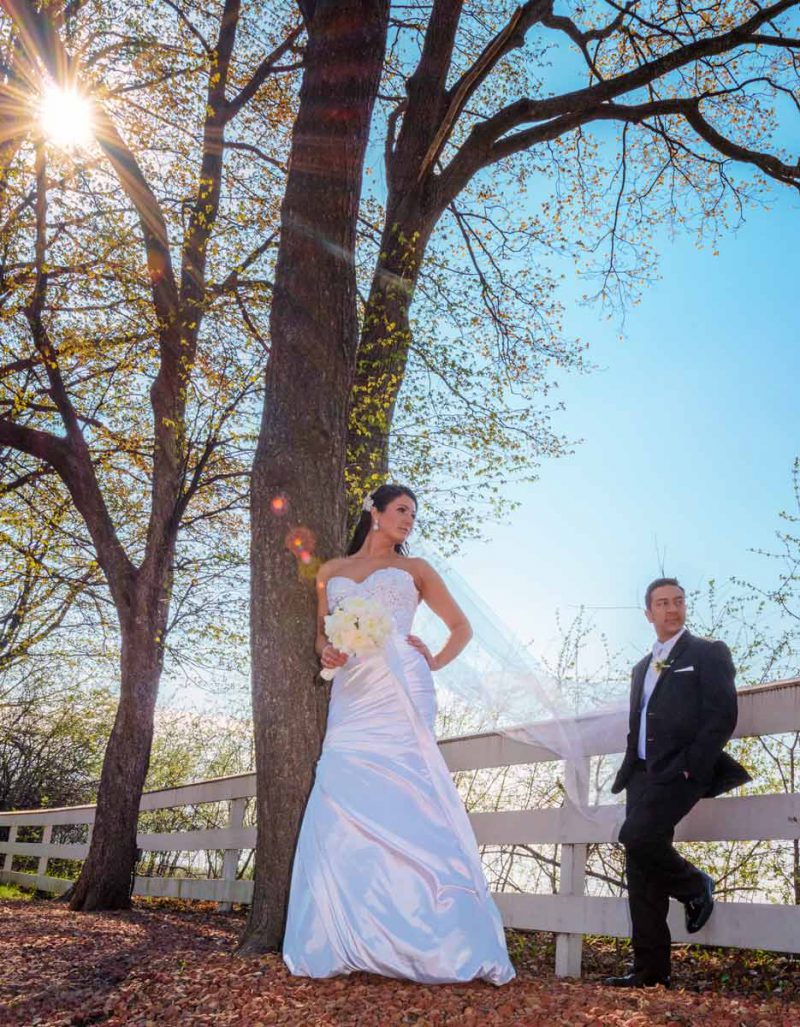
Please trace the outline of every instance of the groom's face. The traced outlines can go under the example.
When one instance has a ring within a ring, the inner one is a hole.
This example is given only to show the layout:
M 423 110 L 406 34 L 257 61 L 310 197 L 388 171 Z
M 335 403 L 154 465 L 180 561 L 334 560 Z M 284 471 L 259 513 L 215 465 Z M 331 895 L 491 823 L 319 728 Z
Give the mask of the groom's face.
M 686 615 L 685 595 L 679 587 L 668 585 L 663 585 L 653 590 L 650 599 L 650 605 L 646 611 L 646 616 L 654 628 L 659 641 L 665 641 L 673 636 L 682 629 L 685 623 Z

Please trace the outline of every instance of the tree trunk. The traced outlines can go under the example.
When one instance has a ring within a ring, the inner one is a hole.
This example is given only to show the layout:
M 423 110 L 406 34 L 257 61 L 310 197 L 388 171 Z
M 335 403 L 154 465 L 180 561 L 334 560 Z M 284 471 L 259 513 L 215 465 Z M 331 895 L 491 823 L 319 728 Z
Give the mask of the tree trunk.
M 297 119 L 294 128 L 271 313 L 271 351 L 266 374 L 265 400 L 252 480 L 251 617 L 252 681 L 257 787 L 257 840 L 254 893 L 242 951 L 254 952 L 277 948 L 282 941 L 292 862 L 297 836 L 323 734 L 327 694 L 317 680 L 318 664 L 313 648 L 316 604 L 313 573 L 316 560 L 343 552 L 345 525 L 344 474 L 348 405 L 357 345 L 357 327 L 354 253 L 363 164 L 386 41 L 389 0 L 323 0 L 305 6 L 309 37 Z
M 378 264 L 372 282 L 359 345 L 349 425 L 347 478 L 349 482 L 356 483 L 351 500 L 360 508 L 360 497 L 385 481 L 388 472 L 390 433 L 398 395 L 402 386 L 410 347 L 412 341 L 409 314 L 425 250 L 440 212 L 427 211 L 419 197 L 412 197 L 403 203 L 401 212 L 388 205 Z M 351 519 L 359 511 L 350 509 Z
M 170 587 L 162 582 L 160 588 L 136 588 L 129 613 L 121 626 L 122 642 L 120 700 L 103 762 L 90 848 L 79 878 L 67 897 L 71 908 L 77 910 L 124 909 L 129 907 L 136 860 L 136 837 L 140 803 L 148 769 L 153 733 L 155 707 L 163 664 L 163 642 Z

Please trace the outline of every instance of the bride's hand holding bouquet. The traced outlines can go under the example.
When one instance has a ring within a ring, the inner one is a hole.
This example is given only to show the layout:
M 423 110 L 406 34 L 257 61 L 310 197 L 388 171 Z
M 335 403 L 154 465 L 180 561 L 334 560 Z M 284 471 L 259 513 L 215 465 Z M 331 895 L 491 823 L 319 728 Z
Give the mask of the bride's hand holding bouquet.
M 321 659 L 323 667 L 321 677 L 325 680 L 332 680 L 338 667 L 344 666 L 350 656 L 360 656 L 382 649 L 393 628 L 392 619 L 380 604 L 371 599 L 355 596 L 345 600 L 331 613 L 324 618 L 325 632 L 330 644 L 322 650 Z

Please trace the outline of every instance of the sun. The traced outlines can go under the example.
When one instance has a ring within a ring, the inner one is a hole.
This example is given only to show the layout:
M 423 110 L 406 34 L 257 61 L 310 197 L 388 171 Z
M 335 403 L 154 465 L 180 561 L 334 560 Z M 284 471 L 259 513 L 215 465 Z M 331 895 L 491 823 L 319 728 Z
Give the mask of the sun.
M 73 87 L 62 88 L 51 84 L 43 92 L 40 105 L 39 119 L 41 129 L 46 139 L 54 145 L 65 148 L 84 147 L 90 144 L 94 136 L 91 104 L 88 98 Z

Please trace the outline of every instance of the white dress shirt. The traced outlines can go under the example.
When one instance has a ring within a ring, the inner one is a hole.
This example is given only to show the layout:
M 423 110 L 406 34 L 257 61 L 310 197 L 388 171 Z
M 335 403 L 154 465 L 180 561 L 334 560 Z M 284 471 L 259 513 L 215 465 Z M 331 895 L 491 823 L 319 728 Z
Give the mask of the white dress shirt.
M 641 712 L 638 740 L 638 757 L 643 760 L 646 758 L 647 706 L 660 674 L 656 669 L 656 661 L 667 661 L 674 646 L 686 629 L 685 626 L 675 635 L 663 642 L 656 640 L 652 648 L 652 656 L 647 668 L 643 686 Z

